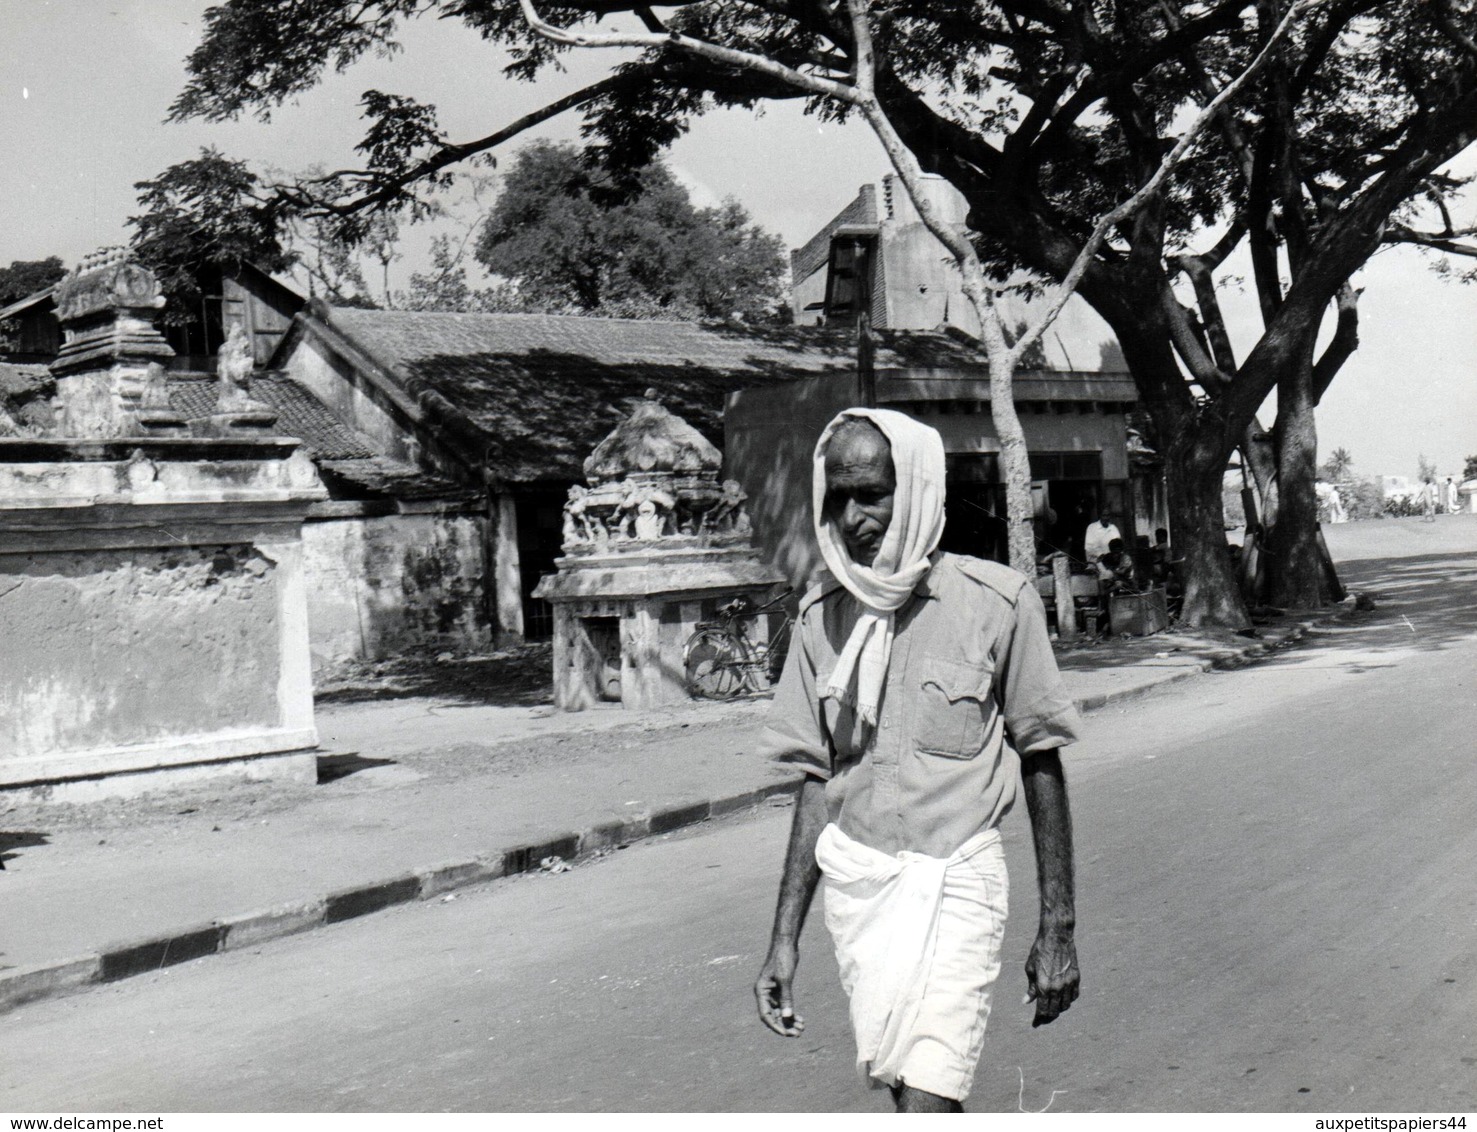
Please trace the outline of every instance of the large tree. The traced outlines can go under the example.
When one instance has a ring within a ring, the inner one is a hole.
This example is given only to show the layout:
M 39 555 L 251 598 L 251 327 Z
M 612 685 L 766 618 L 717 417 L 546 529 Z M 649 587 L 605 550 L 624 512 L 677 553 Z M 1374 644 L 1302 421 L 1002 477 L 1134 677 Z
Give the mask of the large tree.
M 0 268 L 0 307 L 4 307 L 53 285 L 67 273 L 60 257 L 51 256 L 41 260 L 27 261 L 13 260 L 8 267 Z
M 580 44 L 634 44 L 642 54 L 615 62 L 609 77 L 471 142 L 451 143 L 437 127 L 433 108 L 380 92 L 367 93 L 363 166 L 279 189 L 282 197 L 353 227 L 378 207 L 422 208 L 449 168 L 571 108 L 583 110 L 592 148 L 614 175 L 634 175 L 708 107 L 801 97 L 822 118 L 863 112 L 898 160 L 946 177 L 969 201 L 968 248 L 998 277 L 1023 268 L 1051 281 L 1077 269 L 1079 291 L 1115 331 L 1151 419 L 1151 442 L 1167 456 L 1176 547 L 1187 557 L 1186 621 L 1243 625 L 1247 621 L 1222 534 L 1221 475 L 1230 454 L 1242 446 L 1277 520 L 1268 545 L 1275 598 L 1294 605 L 1318 602 L 1313 408 L 1357 343 L 1358 298 L 1349 278 L 1383 242 L 1406 242 L 1471 255 L 1470 228 L 1452 220 L 1449 201 L 1462 184 L 1442 171 L 1477 135 L 1477 29 L 1472 0 L 1314 0 L 1242 96 L 1221 106 L 1197 159 L 1093 243 L 1094 223 L 1152 179 L 1191 114 L 1248 67 L 1289 13 L 1288 0 L 940 0 L 839 5 L 808 0 L 702 0 L 655 9 L 625 0 L 564 0 L 544 10 L 507 0 L 231 0 L 208 12 L 205 38 L 190 59 L 191 80 L 173 108 L 176 118 L 263 114 L 318 81 L 326 64 L 342 68 L 391 42 L 399 18 L 429 11 L 459 18 L 512 53 L 511 78 L 531 79 Z M 1219 272 L 1238 248 L 1249 254 L 1263 328 L 1238 350 L 1222 317 Z M 1270 431 L 1259 428 L 1256 414 L 1275 389 L 1280 409 Z M 1326 317 L 1337 329 L 1321 354 L 1316 343 Z
M 697 208 L 660 159 L 638 170 L 629 183 L 621 184 L 573 145 L 538 141 L 517 153 L 476 244 L 476 257 L 491 272 L 514 281 L 530 309 L 571 310 L 583 313 L 761 321 L 774 316 L 782 301 L 786 266 L 781 241 L 754 225 L 743 208 L 731 200 L 716 208 Z

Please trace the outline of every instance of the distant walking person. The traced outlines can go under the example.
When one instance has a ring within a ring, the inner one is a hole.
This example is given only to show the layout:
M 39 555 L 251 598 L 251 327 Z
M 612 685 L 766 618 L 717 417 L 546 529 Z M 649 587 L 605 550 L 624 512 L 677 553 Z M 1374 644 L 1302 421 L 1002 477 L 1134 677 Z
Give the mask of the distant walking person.
M 1449 514 L 1457 514 L 1460 509 L 1460 502 L 1459 487 L 1453 476 L 1448 476 L 1443 487 L 1443 493 L 1445 497 L 1445 511 Z
M 1422 507 L 1422 516 L 1424 522 L 1435 522 L 1438 492 L 1433 479 L 1428 476 L 1423 483 L 1420 494 Z
M 834 942 L 857 1045 L 857 1067 L 872 1087 L 889 1087 L 899 1111 L 957 1111 L 970 1090 L 982 1046 L 1007 909 L 1007 877 L 998 826 L 1015 801 L 1018 765 L 1037 851 L 1041 919 L 1025 970 L 1037 1026 L 1055 1020 L 1078 996 L 1071 825 L 1059 748 L 1075 740 L 1078 720 L 1051 653 L 1043 604 L 1028 579 L 1001 564 L 936 552 L 943 527 L 944 452 L 937 432 L 893 410 L 850 409 L 829 423 L 816 448 L 813 495 L 816 536 L 833 579 L 811 591 L 801 603 L 799 622 L 762 745 L 772 756 L 805 772 L 794 815 L 769 952 L 755 986 L 760 1018 L 775 1033 L 795 1038 L 804 1029 L 791 992 L 802 925 L 814 891 L 824 878 L 825 920 Z

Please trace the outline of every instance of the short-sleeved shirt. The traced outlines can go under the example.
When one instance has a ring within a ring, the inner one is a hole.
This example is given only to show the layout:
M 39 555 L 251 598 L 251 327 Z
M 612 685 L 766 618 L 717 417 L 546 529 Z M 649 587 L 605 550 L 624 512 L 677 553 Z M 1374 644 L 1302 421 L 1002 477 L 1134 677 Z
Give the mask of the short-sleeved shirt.
M 863 724 L 852 709 L 834 697 L 820 699 L 862 606 L 837 582 L 807 595 L 761 746 L 771 757 L 825 780 L 828 815 L 849 836 L 886 854 L 909 850 L 945 859 L 974 834 L 997 825 L 1014 804 L 1019 777 L 1017 757 L 1060 747 L 1077 739 L 1078 714 L 1065 692 L 1050 645 L 1042 600 L 1022 574 L 993 562 L 943 553 L 895 617 L 895 633 L 875 731 Z
M 1088 525 L 1084 537 L 1084 550 L 1087 561 L 1092 562 L 1108 551 L 1112 540 L 1121 538 L 1121 534 L 1115 524 L 1108 524 L 1105 528 L 1099 520 Z

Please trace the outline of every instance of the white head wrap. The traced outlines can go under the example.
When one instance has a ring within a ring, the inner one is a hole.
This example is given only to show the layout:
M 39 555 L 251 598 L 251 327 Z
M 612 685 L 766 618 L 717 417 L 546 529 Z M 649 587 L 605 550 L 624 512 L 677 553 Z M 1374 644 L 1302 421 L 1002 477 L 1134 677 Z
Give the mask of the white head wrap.
M 814 451 L 813 508 L 816 534 L 823 559 L 834 577 L 863 605 L 863 611 L 840 654 L 828 686 L 820 693 L 854 706 L 864 723 L 875 726 L 894 633 L 894 615 L 931 567 L 930 556 L 937 547 L 944 527 L 945 465 L 943 443 L 937 431 L 893 410 L 855 408 L 842 411 L 824 430 Z M 825 515 L 826 480 L 825 454 L 837 427 L 851 419 L 871 421 L 889 441 L 896 480 L 892 519 L 871 567 L 854 562 L 839 531 Z

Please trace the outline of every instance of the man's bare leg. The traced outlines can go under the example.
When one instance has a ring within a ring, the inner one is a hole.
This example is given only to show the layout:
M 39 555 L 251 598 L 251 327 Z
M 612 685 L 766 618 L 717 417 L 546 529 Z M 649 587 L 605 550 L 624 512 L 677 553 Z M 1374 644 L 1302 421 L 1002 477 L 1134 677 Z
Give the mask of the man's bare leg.
M 935 1113 L 962 1112 L 962 1105 L 958 1101 L 902 1084 L 890 1088 L 896 1107 L 896 1111 L 902 1113 Z

